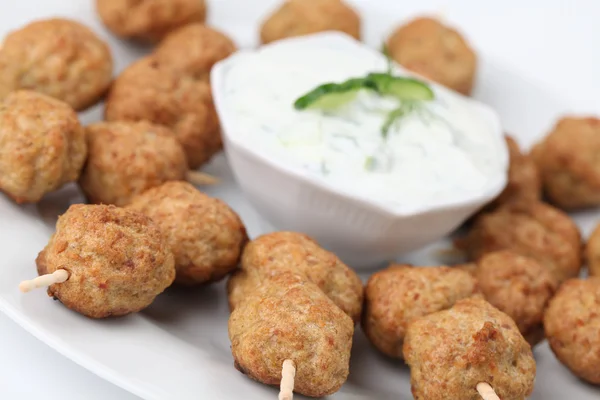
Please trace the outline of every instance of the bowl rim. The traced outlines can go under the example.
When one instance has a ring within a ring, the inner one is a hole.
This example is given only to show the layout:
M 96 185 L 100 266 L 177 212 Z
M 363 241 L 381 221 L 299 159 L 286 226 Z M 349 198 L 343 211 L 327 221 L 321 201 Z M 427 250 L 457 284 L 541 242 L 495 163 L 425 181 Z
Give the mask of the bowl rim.
M 389 217 L 403 218 L 429 215 L 457 209 L 472 208 L 478 209 L 494 199 L 503 191 L 508 181 L 508 150 L 506 146 L 502 149 L 507 157 L 506 173 L 487 187 L 485 192 L 467 199 L 452 200 L 420 208 L 405 210 L 398 209 L 356 194 L 327 184 L 287 164 L 279 163 L 257 151 L 246 142 L 231 134 L 233 117 L 229 115 L 223 91 L 225 78 L 228 68 L 238 60 L 246 55 L 260 51 L 261 47 L 251 49 L 241 49 L 224 59 L 216 63 L 211 70 L 210 82 L 214 104 L 221 124 L 221 133 L 224 137 L 224 145 L 227 158 L 231 157 L 231 152 L 227 149 L 233 145 L 255 161 L 259 162 L 307 185 L 311 185 L 330 195 Z M 438 90 L 449 91 L 455 95 L 466 98 L 490 116 L 490 121 L 494 124 L 495 132 L 504 137 L 500 119 L 496 112 L 489 106 L 476 100 L 452 91 L 426 78 L 418 76 L 420 79 L 424 79 Z M 357 41 L 348 35 L 337 32 L 323 32 L 304 36 L 285 39 L 263 46 L 263 47 L 279 45 L 283 42 L 314 40 L 320 37 Z M 405 72 L 400 65 L 395 66 Z M 414 74 L 406 71 L 410 76 Z

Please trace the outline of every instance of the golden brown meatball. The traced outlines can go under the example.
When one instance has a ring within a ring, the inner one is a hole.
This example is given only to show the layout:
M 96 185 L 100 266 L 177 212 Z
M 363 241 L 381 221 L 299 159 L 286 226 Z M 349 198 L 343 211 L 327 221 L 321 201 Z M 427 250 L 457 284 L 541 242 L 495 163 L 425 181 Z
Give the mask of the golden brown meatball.
M 361 34 L 361 24 L 359 15 L 348 5 L 340 0 L 314 0 L 310 1 L 300 0 L 287 0 L 263 22 L 260 33 L 262 43 L 266 44 L 277 40 L 327 31 L 340 31 L 360 40 Z
M 249 243 L 244 249 L 241 264 L 241 273 L 235 275 L 228 283 L 229 300 L 231 309 L 235 309 L 254 289 L 267 276 L 278 271 L 291 271 L 302 275 L 315 284 L 339 307 L 355 321 L 359 321 L 362 309 L 363 295 L 363 285 L 359 278 L 354 271 L 344 264 L 334 254 L 323 249 L 313 240 L 305 235 L 292 232 L 277 232 L 260 236 Z
M 452 268 L 460 270 L 468 273 L 472 275 L 475 275 L 477 268 L 477 264 L 474 262 L 467 262 L 469 263 L 458 264 L 453 266 Z
M 567 117 L 560 120 L 546 138 L 534 147 L 532 155 L 541 173 L 545 193 L 551 202 L 564 209 L 572 209 L 596 206 L 600 206 L 600 161 L 596 158 L 600 148 L 600 119 L 592 117 L 586 118 Z
M 158 62 L 165 64 L 182 74 L 188 74 L 198 79 L 209 82 L 210 72 L 214 64 L 226 58 L 236 51 L 236 47 L 232 40 L 221 32 L 202 24 L 190 24 L 171 33 L 163 40 L 154 52 Z
M 37 21 L 9 34 L 0 48 L 0 98 L 6 97 L 10 92 L 20 89 L 28 89 L 40 92 L 68 103 L 76 110 L 82 110 L 98 102 L 107 90 L 112 79 L 113 62 L 109 47 L 86 27 L 74 21 L 59 18 Z
M 167 128 L 145 122 L 102 122 L 85 127 L 89 151 L 89 156 L 79 182 L 84 193 L 90 202 L 95 203 L 114 204 L 120 206 L 128 204 L 134 196 L 165 182 L 184 179 L 188 168 L 184 152 L 172 132 Z
M 8 95 L 0 104 L 0 190 L 4 192 L 18 203 L 37 202 L 47 193 L 58 189 L 65 183 L 77 180 L 87 155 L 87 147 L 83 130 L 73 109 L 65 103 L 42 94 L 28 91 L 17 91 Z
M 567 279 L 578 275 L 582 264 L 581 255 L 581 239 L 579 231 L 575 224 L 567 215 L 551 206 L 540 202 L 521 202 L 506 205 L 493 212 L 480 215 L 475 221 L 466 238 L 460 245 L 464 247 L 471 259 L 476 260 L 488 253 L 501 250 L 510 250 L 516 253 L 532 258 L 548 269 L 559 283 Z
M 600 276 L 600 223 L 594 230 L 589 238 L 585 248 L 585 256 L 589 270 L 589 274 L 592 276 Z
M 471 93 L 476 74 L 477 62 L 476 54 L 464 38 L 455 30 L 432 18 L 419 17 L 400 27 L 392 33 L 388 40 L 387 45 L 390 56 L 397 62 L 406 68 L 458 92 L 467 95 Z
M 281 378 L 281 371 L 284 360 L 289 359 L 295 363 L 296 369 L 294 392 L 313 397 L 322 397 L 335 393 L 347 379 L 349 372 L 349 365 L 354 325 L 351 319 L 324 294 L 322 290 L 303 276 L 286 270 L 267 275 L 258 287 L 233 310 L 229 320 L 229 336 L 236 368 L 253 379 L 269 385 L 279 385 Z
M 59 300 L 67 307 L 91 318 L 103 318 L 111 316 L 120 316 L 139 311 L 151 304 L 156 296 L 169 287 L 175 278 L 174 258 L 157 225 L 144 215 L 112 206 L 79 204 L 71 206 L 67 212 L 58 219 L 56 232 L 36 260 L 39 274 L 52 273 L 59 269 L 67 270 L 70 276 L 66 282 L 51 285 L 48 289 L 48 294 Z
M 492 386 L 502 400 L 525 400 L 533 391 L 536 372 L 536 365 L 529 344 L 525 341 L 511 318 L 480 298 L 471 298 L 459 301 L 451 309 L 439 312 L 420 318 L 408 327 L 404 345 L 404 357 L 411 370 L 411 383 L 413 396 L 417 400 L 444 400 L 449 399 L 482 400 L 475 388 L 478 383 L 485 382 Z
M 466 272 L 446 267 L 416 267 L 392 265 L 388 268 L 378 272 L 371 276 L 366 286 L 365 295 L 365 309 L 363 314 L 362 325 L 363 330 L 373 345 L 388 356 L 402 358 L 402 347 L 407 327 L 414 320 L 425 315 L 452 307 L 455 302 L 461 299 L 469 297 L 477 292 L 476 282 L 473 276 Z
M 530 258 L 508 251 L 500 251 L 486 254 L 479 261 L 477 265 L 476 276 L 479 288 L 487 301 L 512 318 L 525 338 L 534 341 L 529 343 L 533 346 L 544 337 L 539 337 L 539 333 L 542 326 L 544 312 L 557 287 L 557 283 L 549 270 Z
M 108 29 L 122 38 L 130 38 L 150 42 L 156 42 L 173 30 L 189 23 L 202 22 L 206 19 L 206 0 L 96 0 L 96 8 L 101 19 Z
M 149 56 L 136 62 L 126 69 L 114 82 L 106 103 L 105 117 L 109 121 L 140 121 L 145 120 L 171 128 L 184 148 L 190 168 L 196 168 L 209 161 L 213 155 L 221 150 L 222 144 L 218 118 L 214 107 L 210 85 L 203 80 L 187 74 L 181 74 L 168 65 L 158 61 L 154 56 Z
M 145 214 L 153 219 L 159 226 L 167 238 L 175 257 L 177 274 L 176 283 L 191 285 L 219 281 L 237 266 L 242 250 L 248 239 L 244 225 L 238 215 L 223 201 L 204 195 L 188 182 L 169 182 L 134 197 L 128 208 Z
M 586 280 L 574 279 L 565 282 L 559 289 L 556 295 L 551 301 L 544 318 L 545 331 L 550 345 L 557 358 L 577 376 L 593 384 L 600 385 L 600 277 L 593 277 Z

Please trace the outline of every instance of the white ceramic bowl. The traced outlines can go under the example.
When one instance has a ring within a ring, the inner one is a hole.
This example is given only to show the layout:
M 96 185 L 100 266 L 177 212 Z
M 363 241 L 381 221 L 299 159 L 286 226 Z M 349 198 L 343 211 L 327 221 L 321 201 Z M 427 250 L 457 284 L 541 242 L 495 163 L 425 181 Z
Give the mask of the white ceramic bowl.
M 506 176 L 491 185 L 486 192 L 465 201 L 446 203 L 411 213 L 404 213 L 335 189 L 287 165 L 281 164 L 263 155 L 260 150 L 239 139 L 239 135 L 234 134 L 236 128 L 235 117 L 226 105 L 224 91 L 228 68 L 244 53 L 251 50 L 245 50 L 215 65 L 210 75 L 215 105 L 221 121 L 226 156 L 238 183 L 248 200 L 275 229 L 302 232 L 316 239 L 321 245 L 337 254 L 345 262 L 357 269 L 376 267 L 403 254 L 420 248 L 447 235 L 500 193 L 506 184 Z M 498 136 L 502 135 L 501 125 L 495 112 L 482 104 L 482 111 L 488 114 Z M 339 40 L 339 34 L 330 34 L 331 40 Z

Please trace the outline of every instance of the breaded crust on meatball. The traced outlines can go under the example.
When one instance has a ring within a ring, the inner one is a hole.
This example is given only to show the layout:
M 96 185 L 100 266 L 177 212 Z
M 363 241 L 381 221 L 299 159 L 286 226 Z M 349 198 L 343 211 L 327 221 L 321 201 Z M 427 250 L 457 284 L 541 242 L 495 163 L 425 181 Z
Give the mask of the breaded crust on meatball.
M 558 359 L 577 376 L 593 384 L 600 385 L 600 277 L 592 277 L 586 280 L 578 279 L 572 279 L 564 283 L 550 302 L 544 318 L 544 325 L 549 344 Z
M 67 307 L 91 318 L 103 318 L 111 316 L 120 316 L 139 311 L 151 304 L 156 296 L 169 287 L 175 278 L 174 258 L 158 227 L 150 218 L 138 213 L 111 206 L 78 204 L 71 206 L 67 212 L 58 219 L 56 232 L 36 260 L 39 274 L 52 273 L 59 269 L 67 270 L 70 276 L 66 282 L 51 285 L 48 289 L 48 294 L 58 299 Z
M 77 115 L 69 105 L 45 95 L 28 91 L 17 91 L 8 95 L 0 104 L 0 190 L 4 192 L 18 203 L 37 202 L 47 193 L 58 189 L 65 183 L 77 180 L 87 155 L 87 147 L 83 129 L 80 124 Z
M 590 276 L 600 276 L 600 223 L 594 230 L 590 236 L 587 243 L 585 247 L 585 257 L 589 271 Z
M 226 58 L 236 51 L 236 46 L 232 40 L 223 33 L 213 28 L 197 23 L 199 24 L 191 24 L 176 30 L 167 36 L 154 51 L 154 54 L 160 63 L 168 64 L 171 68 L 181 73 L 190 75 L 197 79 L 203 80 L 209 83 L 210 72 L 214 64 Z
M 425 17 L 419 17 L 396 29 L 388 38 L 387 45 L 390 56 L 397 62 L 406 68 L 458 92 L 467 95 L 471 93 L 476 75 L 477 59 L 475 52 L 461 34 L 454 29 L 444 25 L 436 19 Z
M 229 320 L 229 336 L 236 368 L 253 379 L 269 385 L 280 385 L 283 360 L 290 359 L 295 363 L 296 369 L 294 392 L 313 397 L 322 397 L 335 393 L 347 379 L 349 372 L 349 365 L 354 325 L 351 319 L 325 295 L 321 289 L 301 275 L 288 271 L 275 271 L 272 275 L 266 276 L 259 286 L 233 310 Z
M 536 365 L 530 346 L 523 338 L 512 319 L 479 297 L 458 301 L 451 309 L 435 313 L 421 318 L 409 325 L 404 345 L 404 357 L 411 370 L 411 383 L 413 396 L 417 400 L 445 400 L 449 399 L 480 400 L 481 397 L 476 390 L 476 385 L 481 382 L 485 382 L 492 386 L 499 397 L 504 400 L 525 400 L 533 391 L 536 372 Z
M 532 258 L 548 269 L 559 283 L 567 279 L 578 275 L 582 263 L 581 250 L 581 237 L 578 229 L 574 222 L 563 212 L 549 205 L 539 202 L 518 202 L 508 204 L 492 212 L 483 214 L 477 218 L 465 239 L 459 243 L 474 261 L 488 253 L 501 250 L 510 250 L 516 253 Z
M 56 18 L 33 22 L 9 34 L 0 48 L 0 98 L 6 97 L 10 92 L 20 89 L 28 89 L 42 93 L 66 102 L 76 110 L 83 110 L 98 102 L 107 90 L 112 80 L 113 62 L 108 45 L 96 36 L 91 30 L 77 22 L 65 19 Z
M 148 121 L 169 127 L 173 131 L 184 148 L 190 168 L 196 168 L 209 161 L 213 155 L 221 150 L 222 144 L 218 118 L 214 107 L 210 85 L 204 80 L 188 74 L 182 74 L 167 64 L 159 61 L 153 56 L 148 56 L 137 61 L 127 68 L 115 81 L 106 102 L 105 116 L 108 121 Z
M 556 281 L 548 269 L 532 259 L 509 251 L 500 251 L 486 254 L 479 261 L 477 265 L 476 276 L 479 287 L 486 300 L 513 319 L 517 325 L 520 331 L 527 340 L 534 340 L 531 345 L 537 344 L 537 340 L 541 340 L 539 334 L 542 324 L 544 312 L 557 287 Z
M 365 305 L 362 321 L 362 328 L 369 339 L 379 350 L 388 356 L 402 358 L 402 348 L 407 327 L 413 320 L 431 313 L 450 308 L 458 300 L 472 296 L 477 290 L 475 278 L 467 272 L 445 267 L 415 267 L 393 265 L 372 275 L 367 283 L 365 293 Z
M 212 282 L 220 280 L 237 267 L 244 246 L 248 239 L 244 225 L 238 215 L 224 201 L 206 196 L 188 182 L 168 182 L 134 197 L 128 208 L 145 214 L 153 219 L 159 226 L 167 238 L 175 257 L 177 274 L 176 283 L 191 285 Z
M 564 209 L 571 209 L 600 206 L 600 160 L 596 157 L 600 149 L 600 119 L 593 117 L 582 118 L 574 117 L 567 117 L 559 120 L 551 132 L 538 144 L 532 149 L 532 155 L 541 173 L 545 193 L 551 202 Z
M 340 31 L 360 40 L 361 34 L 361 28 L 360 15 L 347 4 L 340 0 L 314 0 L 310 1 L 300 0 L 286 0 L 281 6 L 266 18 L 262 25 L 260 33 L 261 42 L 265 44 L 282 39 L 328 31 Z
M 292 232 L 277 232 L 263 235 L 249 242 L 242 253 L 241 271 L 233 276 L 228 283 L 229 304 L 232 311 L 268 276 L 276 272 L 291 271 L 302 275 L 315 284 L 339 307 L 355 321 L 359 321 L 362 309 L 363 297 L 363 285 L 358 275 L 341 261 L 338 257 L 322 248 L 312 239 L 306 235 Z
M 97 11 L 103 23 L 117 36 L 150 42 L 156 42 L 173 30 L 184 25 L 195 22 L 203 22 L 206 18 L 206 0 L 96 0 Z
M 84 193 L 90 202 L 95 203 L 114 204 L 120 206 L 128 204 L 134 196 L 168 181 L 184 179 L 187 171 L 187 161 L 183 150 L 172 132 L 167 128 L 146 122 L 104 122 L 91 125 L 85 128 L 89 151 L 89 156 L 79 182 Z

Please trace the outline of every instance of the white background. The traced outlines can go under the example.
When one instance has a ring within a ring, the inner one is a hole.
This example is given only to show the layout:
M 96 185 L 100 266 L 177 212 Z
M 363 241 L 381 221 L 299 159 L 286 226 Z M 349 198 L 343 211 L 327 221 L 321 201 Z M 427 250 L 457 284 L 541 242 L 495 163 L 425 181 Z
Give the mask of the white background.
M 600 13 L 600 1 L 594 0 L 505 0 L 501 2 L 485 2 L 477 0 L 438 1 L 446 17 L 456 22 L 475 46 L 528 79 L 537 82 L 564 99 L 571 112 L 600 114 Z M 130 400 L 137 398 L 91 374 L 47 347 L 0 313 L 0 400 L 26 399 L 63 400 L 78 399 L 93 400 L 97 399 Z M 0 12 L 9 13 L 12 6 L 8 0 L 1 0 Z

